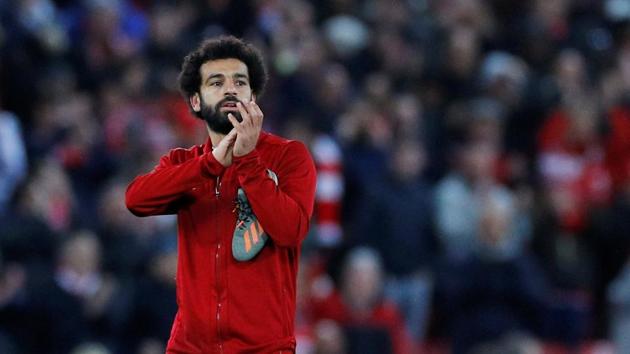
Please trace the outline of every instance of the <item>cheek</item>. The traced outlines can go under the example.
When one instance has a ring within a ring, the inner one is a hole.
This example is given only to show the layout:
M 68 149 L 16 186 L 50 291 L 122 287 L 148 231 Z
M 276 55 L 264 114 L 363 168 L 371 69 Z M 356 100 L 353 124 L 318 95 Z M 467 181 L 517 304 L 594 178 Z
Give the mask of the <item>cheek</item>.
M 203 101 L 203 103 L 207 106 L 213 107 L 214 108 L 216 104 L 220 101 L 220 97 L 217 95 L 211 92 L 204 92 L 206 93 L 202 93 Z
M 239 95 L 240 96 L 244 99 L 248 101 L 251 101 L 253 97 L 253 94 L 251 88 L 247 87 L 245 87 L 241 89 Z

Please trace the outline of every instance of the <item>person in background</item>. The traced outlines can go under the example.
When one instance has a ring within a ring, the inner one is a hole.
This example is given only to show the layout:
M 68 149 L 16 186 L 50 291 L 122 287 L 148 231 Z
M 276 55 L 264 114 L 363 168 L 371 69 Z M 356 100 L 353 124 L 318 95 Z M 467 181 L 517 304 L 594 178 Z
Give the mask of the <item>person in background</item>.
M 414 346 L 402 316 L 396 304 L 383 297 L 384 287 L 384 272 L 382 259 L 376 250 L 368 247 L 357 247 L 350 250 L 344 259 L 338 289 L 334 289 L 326 294 L 323 293 L 313 297 L 313 317 L 316 322 L 325 319 L 333 320 L 343 327 L 345 337 L 347 353 L 402 354 L 414 352 Z
M 113 338 L 118 338 L 122 333 L 130 309 L 129 293 L 114 275 L 104 272 L 101 267 L 102 253 L 101 243 L 96 234 L 88 230 L 79 230 L 63 240 L 56 256 L 55 269 L 51 277 L 35 283 L 30 290 L 30 307 L 33 312 L 28 315 L 30 334 L 39 340 L 29 342 L 25 349 L 31 352 L 68 353 L 73 348 L 85 341 L 93 340 L 101 342 L 111 349 L 116 349 L 116 343 L 109 341 Z
M 7 111 L 2 110 L 0 105 L 0 217 L 4 212 L 16 187 L 26 177 L 28 163 L 26 153 L 25 146 L 22 135 L 21 125 L 19 119 L 13 114 Z
M 425 335 L 429 316 L 433 283 L 432 276 L 433 265 L 437 251 L 437 246 L 433 231 L 433 197 L 431 189 L 421 178 L 426 158 L 424 148 L 420 142 L 413 140 L 404 140 L 396 143 L 390 162 L 389 174 L 374 185 L 363 199 L 356 233 L 358 240 L 375 248 L 382 255 L 388 284 L 385 288 L 385 295 L 396 302 L 405 317 L 407 326 L 416 340 L 421 341 Z
M 498 340 L 504 336 L 514 333 L 523 332 L 529 335 L 539 335 L 539 330 L 547 319 L 548 298 L 549 288 L 544 274 L 530 253 L 518 246 L 518 236 L 511 226 L 518 215 L 512 198 L 501 198 L 496 195 L 487 195 L 479 206 L 479 224 L 474 232 L 475 236 L 473 251 L 470 258 L 454 261 L 439 270 L 438 291 L 436 295 L 447 316 L 453 339 L 452 349 L 454 354 L 468 353 L 479 344 Z

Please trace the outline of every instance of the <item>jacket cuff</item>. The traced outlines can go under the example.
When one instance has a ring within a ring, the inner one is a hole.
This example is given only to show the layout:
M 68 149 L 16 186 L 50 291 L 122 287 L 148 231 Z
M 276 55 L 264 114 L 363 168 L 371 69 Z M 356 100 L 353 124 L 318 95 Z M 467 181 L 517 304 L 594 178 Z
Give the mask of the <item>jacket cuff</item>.
M 254 169 L 259 163 L 259 154 L 257 150 L 254 150 L 249 153 L 245 155 L 237 157 L 233 157 L 233 163 L 236 168 L 237 174 L 240 175 L 246 174 Z
M 213 177 L 220 176 L 224 172 L 225 168 L 214 156 L 211 151 L 205 154 L 205 158 L 202 161 L 201 168 L 201 172 L 204 177 Z

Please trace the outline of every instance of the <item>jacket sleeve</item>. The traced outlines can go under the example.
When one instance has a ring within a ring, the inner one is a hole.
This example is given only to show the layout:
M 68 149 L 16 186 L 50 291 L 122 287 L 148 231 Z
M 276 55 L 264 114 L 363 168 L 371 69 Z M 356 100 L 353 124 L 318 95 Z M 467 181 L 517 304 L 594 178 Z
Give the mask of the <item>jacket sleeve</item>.
M 220 174 L 225 169 L 214 157 L 212 153 L 207 153 L 187 159 L 185 155 L 190 152 L 183 149 L 176 149 L 161 158 L 160 162 L 153 171 L 135 178 L 128 187 L 126 193 L 126 206 L 135 216 L 144 216 L 170 214 L 174 214 L 185 201 L 188 194 L 193 188 Z
M 268 175 L 266 167 L 260 161 L 258 152 L 256 150 L 244 156 L 236 158 L 234 161 L 240 185 L 244 190 L 252 208 L 263 228 L 276 244 L 287 247 L 298 246 L 306 236 L 313 211 L 316 182 L 316 172 L 314 163 L 306 147 L 301 142 L 293 141 L 288 144 L 276 173 L 279 181 L 278 187 Z

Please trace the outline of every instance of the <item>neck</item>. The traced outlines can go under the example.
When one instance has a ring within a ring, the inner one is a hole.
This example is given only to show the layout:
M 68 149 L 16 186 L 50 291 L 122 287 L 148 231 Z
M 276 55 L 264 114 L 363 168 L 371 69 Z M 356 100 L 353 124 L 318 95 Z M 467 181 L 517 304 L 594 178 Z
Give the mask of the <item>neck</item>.
M 225 136 L 225 134 L 223 134 L 216 132 L 212 130 L 206 125 L 207 130 L 209 134 L 211 141 L 213 147 L 216 147 Z

